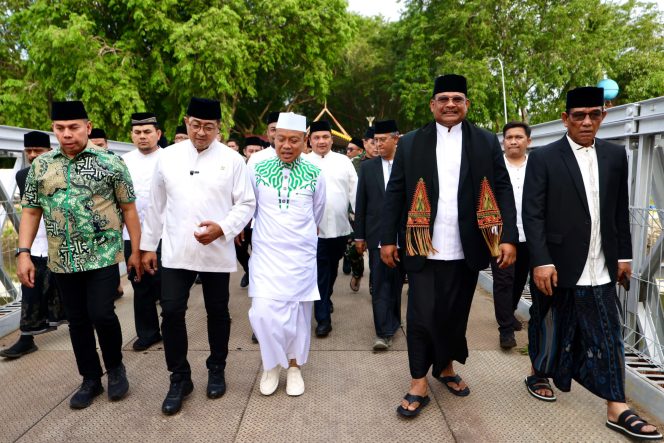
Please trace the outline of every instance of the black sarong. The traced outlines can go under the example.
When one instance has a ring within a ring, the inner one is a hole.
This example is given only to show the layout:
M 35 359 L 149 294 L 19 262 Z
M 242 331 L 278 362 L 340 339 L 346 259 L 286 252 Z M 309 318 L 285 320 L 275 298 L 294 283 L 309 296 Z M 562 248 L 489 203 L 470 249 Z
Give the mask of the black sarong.
M 615 285 L 611 283 L 599 286 L 579 286 L 569 289 L 555 289 L 553 297 L 544 296 L 531 281 L 532 305 L 530 310 L 529 339 L 529 353 L 536 374 L 553 379 L 554 384 L 562 391 L 569 392 L 573 379 L 596 395 L 609 401 L 625 402 L 625 373 L 624 348 L 622 336 L 622 324 Z

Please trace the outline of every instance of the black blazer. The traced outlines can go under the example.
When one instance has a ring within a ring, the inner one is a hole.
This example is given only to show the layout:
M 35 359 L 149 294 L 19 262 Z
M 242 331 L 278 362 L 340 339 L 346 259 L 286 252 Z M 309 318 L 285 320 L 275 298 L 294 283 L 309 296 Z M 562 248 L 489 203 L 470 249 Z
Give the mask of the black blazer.
M 532 267 L 548 264 L 554 264 L 558 273 L 558 287 L 573 288 L 583 272 L 589 249 L 591 232 L 590 212 L 580 169 L 566 135 L 559 140 L 536 150 L 529 155 L 524 187 L 522 216 Z M 623 147 L 595 138 L 598 168 L 601 232 L 601 245 L 612 282 L 616 280 L 618 259 L 632 259 L 632 252 L 629 219 L 628 174 L 628 161 Z
M 462 245 L 466 263 L 472 269 L 478 271 L 489 266 L 490 254 L 477 222 L 477 207 L 479 199 L 481 181 L 484 177 L 488 179 L 502 214 L 503 222 L 502 243 L 518 244 L 518 231 L 516 225 L 516 211 L 511 182 L 504 162 L 502 150 L 495 134 L 477 127 L 465 120 L 462 124 L 462 154 L 460 172 L 458 198 L 458 218 Z M 433 239 L 433 226 L 437 211 L 439 189 L 436 152 L 437 134 L 435 121 L 407 134 L 400 139 L 386 192 L 383 223 L 382 244 L 394 244 L 398 233 L 405 235 L 407 213 L 419 178 L 423 176 L 427 187 L 427 193 L 431 207 L 430 233 Z M 407 271 L 420 271 L 424 265 L 427 257 L 405 255 L 403 261 Z
M 17 172 L 15 176 L 21 198 L 23 197 L 25 190 L 26 181 L 28 173 L 31 167 L 27 167 L 18 171 Z
M 378 248 L 381 238 L 381 224 L 383 207 L 385 194 L 385 187 L 382 164 L 382 159 L 377 157 L 361 162 L 356 198 L 355 211 L 355 238 L 365 240 L 369 249 L 374 249 Z

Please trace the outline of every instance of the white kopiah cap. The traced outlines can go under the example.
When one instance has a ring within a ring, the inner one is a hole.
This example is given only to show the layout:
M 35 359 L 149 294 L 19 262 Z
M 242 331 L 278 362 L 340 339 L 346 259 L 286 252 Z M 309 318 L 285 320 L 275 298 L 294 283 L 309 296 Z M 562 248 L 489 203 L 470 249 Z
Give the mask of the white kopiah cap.
M 278 129 L 283 129 L 299 131 L 305 133 L 307 132 L 306 123 L 306 117 L 302 115 L 296 114 L 292 112 L 283 112 L 279 114 L 279 115 L 276 127 Z

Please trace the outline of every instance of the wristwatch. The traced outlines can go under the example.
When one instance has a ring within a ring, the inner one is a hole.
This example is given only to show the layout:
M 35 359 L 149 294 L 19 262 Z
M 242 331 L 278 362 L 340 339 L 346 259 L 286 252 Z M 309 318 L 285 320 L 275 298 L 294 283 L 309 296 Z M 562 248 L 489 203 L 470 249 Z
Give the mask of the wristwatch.
M 15 255 L 17 258 L 19 254 L 26 252 L 29 254 L 31 253 L 31 249 L 29 248 L 18 247 L 15 251 Z

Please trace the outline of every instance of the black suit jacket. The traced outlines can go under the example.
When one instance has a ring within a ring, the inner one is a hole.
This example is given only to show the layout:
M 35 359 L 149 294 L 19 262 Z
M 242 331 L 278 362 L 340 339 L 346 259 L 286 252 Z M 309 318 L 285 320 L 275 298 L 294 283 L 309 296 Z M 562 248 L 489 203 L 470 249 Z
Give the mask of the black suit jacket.
M 25 190 L 25 186 L 28 173 L 31 167 L 27 167 L 18 171 L 17 172 L 15 176 L 21 198 L 23 197 Z
M 529 155 L 524 188 L 522 216 L 532 267 L 548 264 L 554 264 L 558 273 L 558 287 L 570 288 L 575 286 L 583 271 L 589 250 L 591 231 L 590 213 L 580 168 L 566 136 L 559 140 L 536 150 Z M 596 138 L 595 145 L 597 157 L 602 248 L 612 281 L 616 280 L 618 259 L 632 259 L 631 236 L 629 222 L 628 163 L 624 148 Z
M 471 269 L 479 271 L 489 266 L 490 254 L 478 225 L 477 214 L 481 182 L 484 177 L 488 179 L 495 196 L 503 218 L 502 243 L 518 244 L 518 233 L 516 225 L 516 210 L 510 178 L 505 166 L 502 150 L 495 134 L 477 127 L 465 120 L 462 124 L 462 153 L 458 192 L 458 220 L 462 245 L 466 263 Z M 398 233 L 405 234 L 407 214 L 418 180 L 422 175 L 427 185 L 427 193 L 431 208 L 430 233 L 433 239 L 433 227 L 437 211 L 439 188 L 436 153 L 437 133 L 435 121 L 407 134 L 400 139 L 386 192 L 384 211 L 382 243 L 386 245 L 395 243 Z M 406 271 L 420 271 L 425 263 L 426 257 L 405 255 L 403 260 Z
M 382 164 L 382 159 L 377 157 L 361 162 L 356 198 L 355 211 L 355 238 L 365 240 L 369 249 L 377 249 L 381 239 L 381 224 L 383 207 L 385 194 L 385 187 Z

